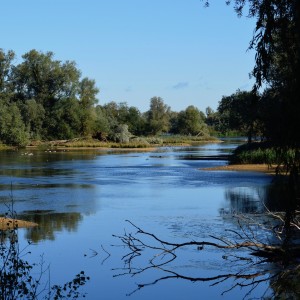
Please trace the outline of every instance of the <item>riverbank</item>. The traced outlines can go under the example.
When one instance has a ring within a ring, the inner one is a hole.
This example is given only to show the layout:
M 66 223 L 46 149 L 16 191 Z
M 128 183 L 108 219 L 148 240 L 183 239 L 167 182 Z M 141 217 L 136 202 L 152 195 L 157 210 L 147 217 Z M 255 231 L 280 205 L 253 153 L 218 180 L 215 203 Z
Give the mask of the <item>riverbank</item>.
M 38 140 L 32 141 L 26 146 L 22 148 L 27 149 L 52 150 L 74 150 L 79 149 L 83 150 L 90 149 L 104 150 L 105 151 L 118 149 L 116 150 L 143 151 L 152 151 L 161 147 L 184 146 L 189 146 L 208 143 L 218 143 L 222 141 L 214 137 L 208 136 L 155 136 L 153 137 L 138 137 L 133 139 L 126 143 L 107 141 L 102 141 L 90 138 L 77 138 L 69 140 L 62 140 L 42 141 Z M 19 147 L 6 145 L 0 143 L 0 150 L 12 150 L 19 149 Z

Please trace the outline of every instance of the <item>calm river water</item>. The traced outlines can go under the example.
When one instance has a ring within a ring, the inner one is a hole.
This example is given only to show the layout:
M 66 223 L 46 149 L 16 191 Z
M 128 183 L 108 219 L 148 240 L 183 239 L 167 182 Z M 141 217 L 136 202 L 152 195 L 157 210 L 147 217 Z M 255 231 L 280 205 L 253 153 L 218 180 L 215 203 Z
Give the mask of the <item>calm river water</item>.
M 37 222 L 39 226 L 31 230 L 23 229 L 19 230 L 21 245 L 25 245 L 28 239 L 33 243 L 29 248 L 28 260 L 38 262 L 41 254 L 51 270 L 51 283 L 62 283 L 71 279 L 74 275 L 83 270 L 91 279 L 83 289 L 87 294 L 87 299 L 157 299 L 242 299 L 249 290 L 236 288 L 230 292 L 220 295 L 235 284 L 232 278 L 214 286 L 210 286 L 213 282 L 194 282 L 182 279 L 163 280 L 154 285 L 146 286 L 129 296 L 137 287 L 138 283 L 147 283 L 166 275 L 162 270 L 146 270 L 135 276 L 113 276 L 125 272 L 122 257 L 127 253 L 127 249 L 111 245 L 119 245 L 120 241 L 112 236 L 136 231 L 124 220 L 129 220 L 138 226 L 168 241 L 211 240 L 210 235 L 226 237 L 225 229 L 238 229 L 237 225 L 227 213 L 234 212 L 257 212 L 262 211 L 265 187 L 270 183 L 271 178 L 261 173 L 245 172 L 205 171 L 200 168 L 224 165 L 227 161 L 209 160 L 198 160 L 202 156 L 228 154 L 238 143 L 230 141 L 216 144 L 209 144 L 190 147 L 178 147 L 162 148 L 152 152 L 105 152 L 96 150 L 59 152 L 37 151 L 0 152 L 0 212 L 5 213 L 12 194 L 14 201 L 14 207 L 20 218 Z M 224 251 L 212 249 L 198 250 L 194 247 L 182 250 L 175 261 L 169 266 L 171 270 L 187 276 L 208 277 L 234 272 L 236 266 L 223 259 Z M 261 297 L 268 286 L 268 282 L 257 287 L 250 296 Z M 149 262 L 142 256 L 137 259 L 138 267 L 143 268 Z

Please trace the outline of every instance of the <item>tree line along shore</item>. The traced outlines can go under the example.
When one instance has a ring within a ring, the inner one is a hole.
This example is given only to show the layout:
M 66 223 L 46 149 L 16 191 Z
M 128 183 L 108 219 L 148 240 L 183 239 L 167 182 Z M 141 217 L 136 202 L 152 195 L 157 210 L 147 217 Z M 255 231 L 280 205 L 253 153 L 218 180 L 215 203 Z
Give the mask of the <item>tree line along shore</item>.
M 102 105 L 98 103 L 97 95 L 99 91 L 94 80 L 83 77 L 75 62 L 55 60 L 53 52 L 42 53 L 36 50 L 31 50 L 23 55 L 20 63 L 14 64 L 16 56 L 12 50 L 6 51 L 0 49 L 0 149 L 12 147 L 69 148 L 95 147 L 100 148 L 134 148 L 138 149 L 174 145 L 189 145 L 202 142 L 217 141 L 216 136 L 247 136 L 248 142 L 246 146 L 240 147 L 233 154 L 231 162 L 237 164 L 258 163 L 286 165 L 295 160 L 298 152 L 297 128 L 294 123 L 293 111 L 282 110 L 282 100 L 275 87 L 270 87 L 259 93 L 257 89 L 246 91 L 238 90 L 229 96 L 223 96 L 216 111 L 209 107 L 203 112 L 196 107 L 191 105 L 179 112 L 173 111 L 160 96 L 151 97 L 148 111 L 140 112 L 138 108 L 128 105 L 124 102 L 118 103 L 113 101 Z M 258 136 L 262 143 L 252 142 Z M 289 117 L 289 122 L 276 122 Z M 282 67 L 275 64 L 274 69 Z

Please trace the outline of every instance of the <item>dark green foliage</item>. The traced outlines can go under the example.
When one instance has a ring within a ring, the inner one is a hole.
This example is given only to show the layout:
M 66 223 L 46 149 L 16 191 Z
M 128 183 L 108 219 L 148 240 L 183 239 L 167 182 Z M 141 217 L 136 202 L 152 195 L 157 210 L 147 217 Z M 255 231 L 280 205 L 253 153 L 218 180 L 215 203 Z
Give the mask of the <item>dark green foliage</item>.
M 247 136 L 250 143 L 253 137 L 261 135 L 260 128 L 261 125 L 259 121 L 259 98 L 256 92 L 248 92 L 239 90 L 230 96 L 224 96 L 220 102 L 218 107 L 219 119 L 218 129 L 224 134 L 228 131 L 233 130 L 237 130 L 242 134 Z

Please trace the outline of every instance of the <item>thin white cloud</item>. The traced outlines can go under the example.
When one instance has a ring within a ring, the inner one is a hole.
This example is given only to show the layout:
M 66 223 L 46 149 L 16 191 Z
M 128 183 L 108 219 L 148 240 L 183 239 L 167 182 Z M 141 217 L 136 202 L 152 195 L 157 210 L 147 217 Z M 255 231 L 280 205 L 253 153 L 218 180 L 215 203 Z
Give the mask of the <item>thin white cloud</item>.
M 183 89 L 188 87 L 189 85 L 189 83 L 187 82 L 178 82 L 177 84 L 173 85 L 172 89 L 173 88 L 174 89 Z

